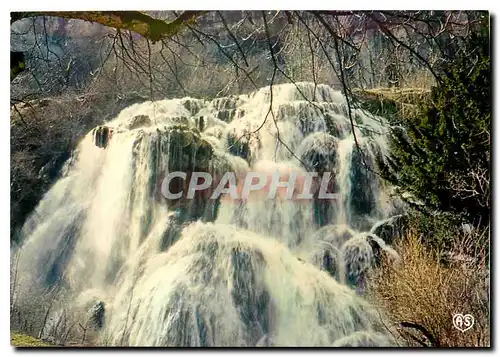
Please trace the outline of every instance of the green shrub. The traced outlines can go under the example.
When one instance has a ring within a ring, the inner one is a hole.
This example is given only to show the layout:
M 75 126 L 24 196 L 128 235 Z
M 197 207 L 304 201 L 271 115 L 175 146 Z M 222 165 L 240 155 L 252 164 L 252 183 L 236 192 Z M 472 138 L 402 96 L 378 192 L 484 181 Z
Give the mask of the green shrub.
M 391 154 L 386 163 L 380 163 L 382 175 L 405 192 L 410 193 L 421 202 L 428 212 L 444 212 L 453 214 L 476 226 L 485 226 L 489 224 L 490 205 L 490 144 L 491 100 L 490 96 L 491 80 L 488 23 L 483 23 L 481 28 L 472 33 L 453 61 L 444 65 L 441 70 L 441 83 L 432 88 L 430 102 L 420 104 L 418 114 L 414 119 L 405 123 L 406 134 L 399 129 L 392 134 Z

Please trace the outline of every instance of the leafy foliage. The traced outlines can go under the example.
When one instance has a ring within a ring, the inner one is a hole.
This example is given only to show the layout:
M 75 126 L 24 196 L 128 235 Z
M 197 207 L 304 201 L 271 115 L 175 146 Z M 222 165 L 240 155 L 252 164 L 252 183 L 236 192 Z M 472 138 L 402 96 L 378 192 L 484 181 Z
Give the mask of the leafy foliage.
M 491 80 L 488 25 L 483 23 L 481 28 L 472 34 L 461 51 L 457 55 L 453 61 L 442 67 L 442 84 L 432 89 L 430 102 L 420 104 L 419 115 L 404 124 L 406 130 L 393 130 L 391 154 L 386 163 L 380 163 L 383 176 L 406 192 L 412 194 L 427 209 L 456 214 L 471 223 L 483 225 L 489 223 L 490 203 L 490 188 L 489 184 L 491 101 L 490 94 Z

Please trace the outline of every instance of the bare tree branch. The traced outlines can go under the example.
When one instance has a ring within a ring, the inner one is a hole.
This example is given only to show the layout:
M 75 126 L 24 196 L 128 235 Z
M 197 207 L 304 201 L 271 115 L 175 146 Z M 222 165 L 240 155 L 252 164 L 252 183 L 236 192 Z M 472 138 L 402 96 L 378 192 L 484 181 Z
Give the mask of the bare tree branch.
M 78 19 L 97 23 L 120 30 L 130 30 L 154 42 L 173 36 L 183 29 L 185 24 L 191 23 L 206 11 L 185 11 L 173 21 L 168 23 L 164 21 L 153 18 L 144 13 L 137 11 L 88 11 L 84 12 L 58 11 L 53 12 L 48 11 L 46 12 L 11 12 L 11 24 L 23 18 L 43 16 L 50 16 L 71 19 Z

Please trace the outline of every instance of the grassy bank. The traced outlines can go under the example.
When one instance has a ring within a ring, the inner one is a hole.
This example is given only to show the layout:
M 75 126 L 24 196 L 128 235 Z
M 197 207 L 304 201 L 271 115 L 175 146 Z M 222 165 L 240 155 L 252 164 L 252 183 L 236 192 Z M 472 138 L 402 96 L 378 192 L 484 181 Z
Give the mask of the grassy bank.
M 11 345 L 15 347 L 26 347 L 30 348 L 47 347 L 56 347 L 56 345 L 53 345 L 42 341 L 31 336 L 18 333 L 15 333 L 11 332 Z
M 430 90 L 423 88 L 373 88 L 375 89 L 353 90 L 354 97 L 356 98 L 362 108 L 376 115 L 382 116 L 392 121 L 399 121 L 404 120 L 413 116 L 418 112 L 418 104 L 429 100 L 430 96 Z

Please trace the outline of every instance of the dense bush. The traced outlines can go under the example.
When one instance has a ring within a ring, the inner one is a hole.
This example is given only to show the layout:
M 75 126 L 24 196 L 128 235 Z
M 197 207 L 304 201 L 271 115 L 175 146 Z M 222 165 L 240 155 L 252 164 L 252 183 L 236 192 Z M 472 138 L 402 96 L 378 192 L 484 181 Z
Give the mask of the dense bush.
M 381 170 L 384 177 L 396 185 L 404 192 L 411 193 L 427 210 L 451 213 L 474 225 L 486 226 L 489 222 L 490 206 L 490 147 L 491 101 L 490 95 L 491 79 L 489 48 L 489 33 L 487 24 L 483 24 L 480 29 L 473 33 L 453 61 L 442 66 L 441 83 L 432 88 L 431 101 L 419 104 L 419 114 L 405 123 L 405 134 L 400 130 L 394 132 L 391 148 L 391 155 L 386 163 L 381 163 Z

